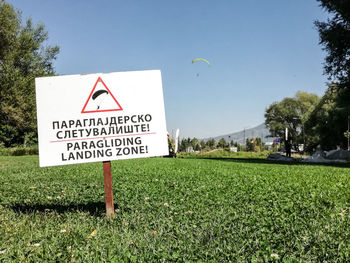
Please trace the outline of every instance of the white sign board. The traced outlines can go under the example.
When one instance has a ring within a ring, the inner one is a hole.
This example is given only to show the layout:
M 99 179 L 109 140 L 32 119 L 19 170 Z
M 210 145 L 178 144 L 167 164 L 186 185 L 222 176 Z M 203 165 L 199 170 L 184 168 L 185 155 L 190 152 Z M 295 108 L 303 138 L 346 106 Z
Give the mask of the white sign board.
M 150 70 L 148 71 L 122 72 L 103 74 L 73 75 L 35 78 L 39 147 L 39 162 L 41 167 L 81 163 L 169 155 L 162 86 L 160 70 Z

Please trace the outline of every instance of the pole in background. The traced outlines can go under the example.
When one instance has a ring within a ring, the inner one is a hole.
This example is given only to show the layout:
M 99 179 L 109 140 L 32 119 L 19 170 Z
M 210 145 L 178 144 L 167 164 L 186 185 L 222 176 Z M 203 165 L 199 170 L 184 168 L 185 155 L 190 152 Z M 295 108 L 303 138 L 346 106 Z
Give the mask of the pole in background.
M 245 152 L 246 150 L 246 145 L 245 132 L 245 127 L 244 130 L 244 142 L 243 140 L 244 147 Z
M 175 139 L 175 143 L 174 141 L 175 145 L 175 152 L 176 154 L 178 150 L 179 140 L 179 129 L 176 130 Z

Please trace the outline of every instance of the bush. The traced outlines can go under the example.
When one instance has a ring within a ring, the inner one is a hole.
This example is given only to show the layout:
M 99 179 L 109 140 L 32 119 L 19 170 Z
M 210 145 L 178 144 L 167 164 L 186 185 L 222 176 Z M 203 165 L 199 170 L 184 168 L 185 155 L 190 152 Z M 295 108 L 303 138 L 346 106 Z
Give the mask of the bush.
M 35 146 L 27 147 L 19 146 L 21 147 L 14 147 L 10 148 L 0 147 L 0 156 L 14 156 L 33 155 L 37 155 L 38 153 L 38 147 L 36 144 Z
M 218 149 L 216 150 L 207 152 L 197 153 L 179 153 L 178 156 L 180 157 L 201 158 L 254 158 L 265 159 L 270 153 L 269 151 L 255 152 L 243 152 L 245 151 L 237 152 L 232 152 L 227 149 Z

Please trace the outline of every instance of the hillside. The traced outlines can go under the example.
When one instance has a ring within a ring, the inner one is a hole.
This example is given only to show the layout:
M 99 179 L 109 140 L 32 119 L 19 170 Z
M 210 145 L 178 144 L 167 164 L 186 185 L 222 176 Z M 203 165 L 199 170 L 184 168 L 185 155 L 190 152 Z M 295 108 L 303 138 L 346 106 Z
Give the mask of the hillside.
M 234 140 L 232 141 L 237 142 L 240 144 L 244 144 L 245 137 L 246 138 L 254 138 L 258 137 L 262 138 L 264 143 L 265 142 L 272 141 L 272 137 L 266 137 L 270 134 L 268 128 L 264 125 L 266 124 L 261 124 L 253 128 L 250 128 L 240 131 L 229 134 L 213 137 L 211 137 L 217 141 L 218 141 L 222 138 L 223 138 L 227 141 L 229 141 Z M 208 140 L 212 138 L 210 138 L 206 138 L 203 140 Z

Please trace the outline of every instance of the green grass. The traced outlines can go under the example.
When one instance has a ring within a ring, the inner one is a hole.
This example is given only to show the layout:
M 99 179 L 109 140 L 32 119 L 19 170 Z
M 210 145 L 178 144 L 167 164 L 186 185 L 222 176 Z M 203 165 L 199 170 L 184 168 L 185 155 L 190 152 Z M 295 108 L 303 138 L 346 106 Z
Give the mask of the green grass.
M 101 163 L 64 166 L 39 169 L 37 156 L 7 157 L 1 156 L 0 161 L 0 262 L 71 262 L 201 262 L 261 262 L 272 261 L 295 262 L 350 262 L 350 168 L 330 166 L 277 164 L 264 161 L 243 159 L 216 159 L 164 158 L 138 159 L 112 162 L 115 209 L 115 218 L 111 220 L 105 219 L 103 173 Z M 97 234 L 88 238 L 95 229 Z

